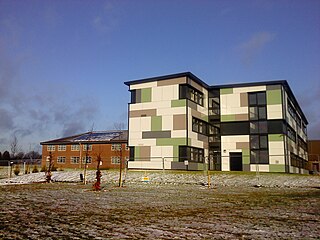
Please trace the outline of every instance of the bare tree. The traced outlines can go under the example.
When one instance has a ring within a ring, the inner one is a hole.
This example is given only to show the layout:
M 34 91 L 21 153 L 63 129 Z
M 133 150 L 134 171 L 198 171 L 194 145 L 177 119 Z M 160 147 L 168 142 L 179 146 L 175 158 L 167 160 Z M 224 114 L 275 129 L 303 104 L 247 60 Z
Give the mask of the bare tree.
M 120 157 L 119 175 L 119 187 L 123 187 L 124 173 L 123 175 L 124 166 L 126 166 L 126 163 L 124 162 L 125 158 L 123 156 L 123 152 L 124 148 L 122 146 L 122 142 L 120 141 L 120 147 L 121 148 L 117 149 L 119 157 Z M 119 131 L 123 131 L 125 124 L 122 122 L 118 123 L 114 123 L 114 129 Z M 119 138 L 119 140 L 121 140 L 121 139 L 123 132 L 121 132 Z
M 11 154 L 11 158 L 14 159 L 15 159 L 16 155 L 16 154 L 19 150 L 18 141 L 17 137 L 14 133 L 13 138 L 10 144 Z

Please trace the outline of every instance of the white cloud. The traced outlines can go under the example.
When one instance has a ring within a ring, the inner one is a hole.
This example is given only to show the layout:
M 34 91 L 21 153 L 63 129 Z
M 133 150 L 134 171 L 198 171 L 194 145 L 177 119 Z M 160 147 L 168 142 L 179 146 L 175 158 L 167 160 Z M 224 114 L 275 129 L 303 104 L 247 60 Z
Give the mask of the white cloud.
M 266 45 L 275 39 L 275 34 L 270 32 L 262 31 L 264 32 L 258 32 L 254 34 L 248 39 L 237 47 L 237 49 L 240 53 L 243 61 L 246 65 L 251 65 L 255 57 L 263 50 Z

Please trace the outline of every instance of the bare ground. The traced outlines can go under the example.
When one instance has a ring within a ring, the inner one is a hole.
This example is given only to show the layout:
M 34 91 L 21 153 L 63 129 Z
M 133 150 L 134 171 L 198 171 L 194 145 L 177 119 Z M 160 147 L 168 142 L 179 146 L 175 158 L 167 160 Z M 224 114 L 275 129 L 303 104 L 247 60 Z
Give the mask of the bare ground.
M 163 185 L 142 183 L 130 184 L 123 188 L 118 188 L 111 184 L 105 185 L 102 192 L 91 192 L 91 185 L 83 185 L 79 183 L 64 183 L 38 184 L 0 186 L 0 239 L 319 239 L 320 233 L 319 225 L 320 219 L 320 190 L 316 188 L 266 188 L 219 186 L 209 189 L 199 185 L 180 184 L 176 185 Z

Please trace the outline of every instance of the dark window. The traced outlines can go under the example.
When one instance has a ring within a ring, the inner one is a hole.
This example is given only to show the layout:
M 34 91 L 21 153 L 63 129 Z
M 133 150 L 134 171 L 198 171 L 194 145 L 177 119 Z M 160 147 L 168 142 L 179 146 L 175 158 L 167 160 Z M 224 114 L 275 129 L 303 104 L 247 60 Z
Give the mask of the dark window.
M 248 135 L 249 133 L 249 122 L 223 122 L 225 123 L 221 123 L 221 135 Z
M 131 103 L 136 103 L 136 90 L 131 90 Z
M 271 134 L 275 134 L 280 133 L 278 134 L 286 133 L 285 125 L 283 120 L 268 120 L 268 133 Z
M 199 91 L 188 85 L 180 85 L 179 88 L 179 98 L 182 99 L 188 99 L 202 106 L 203 106 L 203 93 L 202 93 Z
M 129 159 L 130 161 L 134 161 L 134 154 L 135 150 L 134 152 L 135 148 L 133 147 L 129 147 L 129 152 L 130 150 L 129 154 L 130 158 Z
M 187 160 L 192 162 L 196 162 L 203 163 L 204 161 L 204 150 L 200 148 L 197 148 L 185 146 L 179 146 L 179 161 L 181 162 Z
M 268 139 L 267 135 L 250 135 L 250 150 L 251 148 L 250 155 L 250 162 L 253 164 L 257 163 L 262 164 L 267 164 L 269 163 L 268 154 Z
M 296 142 L 296 132 L 289 126 L 287 126 L 287 134 L 290 139 L 295 142 Z
M 250 133 L 254 134 L 261 133 L 266 133 L 268 132 L 267 121 L 253 121 L 255 122 L 250 122 Z
M 266 93 L 264 92 L 260 92 L 258 93 L 257 94 L 257 104 L 260 105 L 266 105 Z
M 204 121 L 193 117 L 192 120 L 192 130 L 195 132 L 200 133 L 206 135 L 208 135 L 208 123 L 207 123 Z

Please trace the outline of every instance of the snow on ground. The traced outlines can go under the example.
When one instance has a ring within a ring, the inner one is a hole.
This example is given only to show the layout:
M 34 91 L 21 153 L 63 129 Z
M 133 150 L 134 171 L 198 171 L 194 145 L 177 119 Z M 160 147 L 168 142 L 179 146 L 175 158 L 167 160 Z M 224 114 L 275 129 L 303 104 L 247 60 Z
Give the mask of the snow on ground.
M 260 185 L 264 187 L 320 187 L 320 177 L 318 176 L 291 174 L 276 174 L 270 173 L 257 175 L 252 173 L 234 173 L 212 172 L 210 176 L 210 180 L 212 187 L 217 186 L 229 186 L 240 187 Z M 150 184 L 180 184 L 203 185 L 207 185 L 208 181 L 208 176 L 203 172 L 198 172 L 150 171 L 130 171 L 126 175 L 125 180 L 125 184 L 135 184 L 142 183 L 142 178 L 147 175 Z M 0 179 L 0 185 L 37 183 L 45 181 L 45 172 L 40 172 L 17 176 L 12 178 Z M 52 172 L 52 178 L 53 182 L 80 182 L 80 174 L 83 174 L 83 171 L 75 170 L 73 171 L 60 171 Z M 117 183 L 119 176 L 119 171 L 102 171 L 102 184 L 113 183 Z M 95 182 L 95 171 L 90 169 L 87 173 L 87 178 L 88 182 Z

